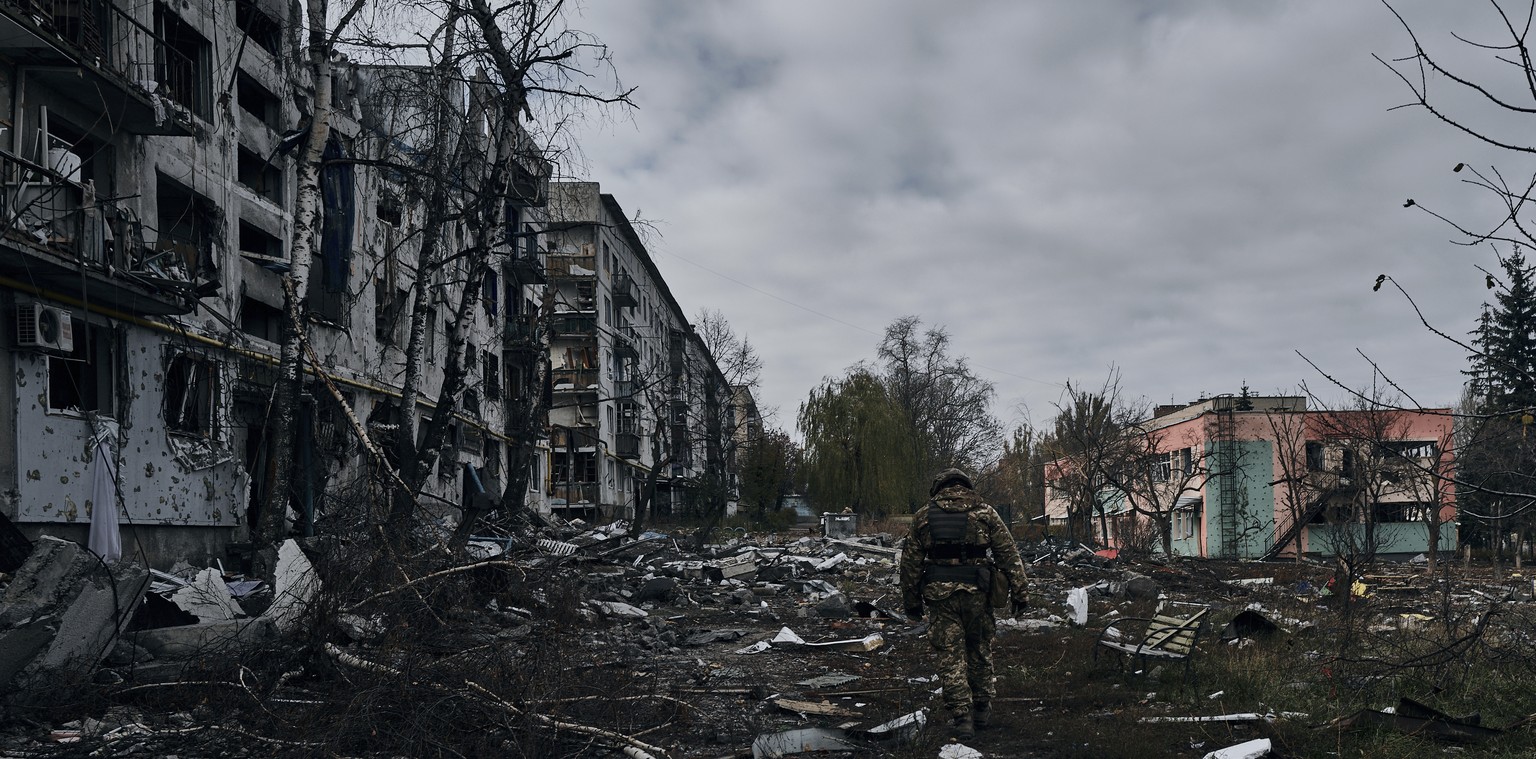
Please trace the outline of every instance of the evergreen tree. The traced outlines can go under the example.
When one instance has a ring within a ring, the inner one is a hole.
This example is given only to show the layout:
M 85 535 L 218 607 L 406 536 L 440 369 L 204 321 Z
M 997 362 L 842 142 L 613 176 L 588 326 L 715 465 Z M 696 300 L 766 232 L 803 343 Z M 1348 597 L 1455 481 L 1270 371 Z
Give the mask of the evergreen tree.
M 1472 339 L 1476 351 L 1471 357 L 1471 368 L 1467 372 L 1474 395 L 1478 398 L 1481 413 L 1512 413 L 1536 407 L 1536 284 L 1533 280 L 1533 269 L 1527 263 L 1520 249 L 1516 248 L 1513 254 L 1500 260 L 1506 281 L 1495 286 L 1495 304 L 1486 304 Z

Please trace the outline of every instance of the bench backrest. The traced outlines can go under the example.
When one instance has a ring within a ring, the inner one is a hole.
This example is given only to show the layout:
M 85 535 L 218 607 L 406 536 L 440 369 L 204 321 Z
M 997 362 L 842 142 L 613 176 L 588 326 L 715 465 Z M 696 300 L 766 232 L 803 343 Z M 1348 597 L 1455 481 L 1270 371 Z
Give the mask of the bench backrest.
M 1174 653 L 1187 655 L 1193 647 L 1197 633 L 1208 610 L 1201 610 L 1187 617 L 1179 617 L 1164 615 L 1156 615 L 1148 625 L 1142 644 L 1142 648 L 1164 650 Z

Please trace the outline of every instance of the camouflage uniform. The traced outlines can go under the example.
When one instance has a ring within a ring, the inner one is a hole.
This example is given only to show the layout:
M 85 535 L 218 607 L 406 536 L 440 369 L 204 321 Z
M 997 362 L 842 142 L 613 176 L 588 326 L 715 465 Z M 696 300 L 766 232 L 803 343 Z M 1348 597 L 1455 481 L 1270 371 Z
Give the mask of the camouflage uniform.
M 900 576 L 904 607 L 915 619 L 926 611 L 930 619 L 929 641 L 938 653 L 944 702 L 963 731 L 969 731 L 973 706 L 980 723 L 995 693 L 991 643 L 996 628 L 988 591 L 993 569 L 1006 576 L 1012 601 L 1021 606 L 1026 598 L 1026 573 L 1011 533 L 995 509 L 980 500 L 968 485 L 951 484 L 937 491 L 932 500 L 915 514 L 901 557 Z M 962 531 L 965 548 L 957 552 L 952 540 L 935 540 L 935 533 L 952 538 Z M 969 572 L 974 580 L 961 579 Z M 947 542 L 950 547 L 935 547 Z

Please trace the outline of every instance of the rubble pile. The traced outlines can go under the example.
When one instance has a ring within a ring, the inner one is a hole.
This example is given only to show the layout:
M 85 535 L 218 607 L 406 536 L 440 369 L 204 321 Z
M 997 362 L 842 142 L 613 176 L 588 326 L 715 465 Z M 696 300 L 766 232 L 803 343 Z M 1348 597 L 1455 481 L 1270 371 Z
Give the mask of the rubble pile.
M 38 674 L 72 666 L 91 691 L 70 710 L 9 701 L 11 731 L 0 733 L 0 754 L 305 755 L 318 751 L 359 756 L 430 753 L 437 740 L 461 753 L 493 752 L 516 756 L 773 757 L 834 750 L 859 756 L 936 755 L 943 743 L 941 703 L 923 624 L 899 614 L 899 541 L 892 535 L 741 534 L 697 549 L 688 535 L 547 520 L 524 530 L 472 539 L 470 559 L 384 572 L 364 586 L 331 564 L 323 545 L 284 545 L 274 585 L 208 567 L 182 565 L 147 574 L 130 566 L 91 567 L 72 543 L 46 541 L 10 580 L 0 612 L 0 673 L 19 695 Z M 1130 560 L 1059 540 L 1020 545 L 1031 575 L 1029 612 L 999 621 L 998 650 L 1087 651 L 1101 630 L 1118 618 L 1199 608 L 1214 622 L 1200 655 L 1242 651 L 1284 639 L 1302 656 L 1322 658 L 1327 640 L 1312 634 L 1344 601 L 1329 589 L 1329 568 L 1317 564 Z M 1374 635 L 1410 638 L 1429 625 L 1485 621 L 1512 604 L 1536 603 L 1529 579 L 1467 586 L 1405 568 L 1364 576 L 1356 606 Z M 1237 714 L 1351 728 L 1427 724 L 1447 735 L 1481 737 L 1502 731 L 1429 710 L 1273 715 L 1257 703 L 1201 713 L 1155 692 L 1140 700 L 1149 726 L 1199 724 Z M 951 755 L 983 755 L 1007 745 L 1019 757 L 1018 733 L 997 729 L 963 746 L 944 746 Z M 1015 692 L 1001 722 L 1032 725 L 1048 700 Z M 1261 756 L 1251 735 L 1229 754 Z M 1101 679 L 1086 657 L 1070 670 Z

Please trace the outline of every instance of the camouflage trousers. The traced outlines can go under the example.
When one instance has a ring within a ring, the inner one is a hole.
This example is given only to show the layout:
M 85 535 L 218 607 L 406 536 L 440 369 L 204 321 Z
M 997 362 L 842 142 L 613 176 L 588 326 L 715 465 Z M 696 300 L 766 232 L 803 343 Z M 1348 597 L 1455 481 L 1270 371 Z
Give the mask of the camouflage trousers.
M 995 695 L 994 672 L 991 645 L 995 632 L 994 614 L 986 594 L 977 592 L 955 592 L 942 599 L 925 601 L 930 621 L 929 640 L 938 655 L 938 670 L 946 708 L 956 714 L 969 712 L 974 702 L 990 702 Z

